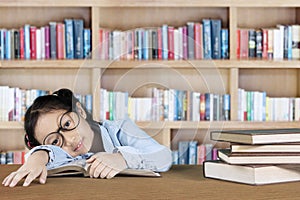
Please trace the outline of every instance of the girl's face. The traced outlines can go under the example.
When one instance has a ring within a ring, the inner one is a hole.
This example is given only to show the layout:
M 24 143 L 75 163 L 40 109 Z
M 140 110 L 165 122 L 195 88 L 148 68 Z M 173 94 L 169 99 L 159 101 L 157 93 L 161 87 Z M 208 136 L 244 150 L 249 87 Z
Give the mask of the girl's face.
M 37 124 L 35 128 L 35 136 L 39 143 L 44 144 L 50 144 L 59 146 L 67 152 L 74 157 L 87 153 L 91 149 L 94 133 L 85 119 L 86 115 L 80 104 L 77 104 L 77 110 L 78 116 L 75 112 L 68 113 L 64 110 L 59 110 L 47 113 L 40 116 L 38 120 Z

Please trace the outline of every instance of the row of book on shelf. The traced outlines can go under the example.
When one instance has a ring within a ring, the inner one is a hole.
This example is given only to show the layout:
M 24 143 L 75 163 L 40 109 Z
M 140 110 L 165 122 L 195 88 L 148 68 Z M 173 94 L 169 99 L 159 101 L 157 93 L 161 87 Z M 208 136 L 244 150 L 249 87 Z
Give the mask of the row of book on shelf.
M 25 113 L 28 108 L 33 102 L 37 97 L 49 94 L 52 94 L 52 91 L 41 90 L 37 89 L 22 89 L 17 87 L 1 86 L 0 87 L 0 121 L 23 121 L 24 119 Z M 92 113 L 92 95 L 90 94 L 84 95 L 78 94 L 76 93 L 75 95 L 78 100 L 85 106 L 90 113 Z
M 296 24 L 290 25 L 286 25 L 280 24 L 273 28 L 261 28 L 257 29 L 241 28 L 237 30 L 237 47 L 236 52 L 237 54 L 237 58 L 252 58 L 275 59 L 300 59 L 300 49 L 299 45 L 300 39 L 300 25 Z
M 239 88 L 238 91 L 238 120 L 241 121 L 300 121 L 300 97 L 268 97 L 266 92 L 256 91 L 247 91 L 243 89 Z
M 139 60 L 170 60 L 193 59 L 229 59 L 228 33 L 228 29 L 222 27 L 222 23 L 221 19 L 202 19 L 202 21 L 196 22 L 187 22 L 185 26 L 175 27 L 164 23 L 161 27 L 143 28 L 136 28 L 132 30 L 123 31 L 119 30 L 112 30 L 108 28 L 101 27 L 99 31 L 99 57 L 103 60 L 115 60 L 117 59 L 130 60 L 134 59 Z
M 88 28 L 84 28 L 84 19 L 64 19 L 64 22 L 58 22 L 52 21 L 47 25 L 41 27 L 37 27 L 33 25 L 27 24 L 19 28 L 8 29 L 4 28 L 0 29 L 0 59 L 50 59 L 81 59 L 90 57 L 91 49 L 91 30 Z
M 121 119 L 128 114 L 131 119 L 135 121 L 203 121 L 225 121 L 230 120 L 230 94 L 224 94 L 202 93 L 198 92 L 174 89 L 167 89 L 157 88 L 150 88 L 151 92 L 150 97 L 129 97 L 127 92 L 115 91 L 111 91 L 101 88 L 100 93 L 100 120 L 110 119 L 109 120 Z
M 214 144 L 202 144 L 198 143 L 198 141 L 193 140 L 191 141 L 179 141 L 178 144 L 178 149 L 176 150 L 172 150 L 172 164 L 175 165 L 202 165 L 205 161 L 212 160 L 216 160 L 217 158 L 217 149 L 212 145 Z
M 0 152 L 0 164 L 24 164 L 25 160 L 25 151 L 9 151 L 5 152 Z
M 211 140 L 226 142 L 230 143 L 230 148 L 226 149 L 218 149 L 217 155 L 218 159 L 215 161 L 205 161 L 204 163 L 203 172 L 205 177 L 210 178 L 247 184 L 256 185 L 270 184 L 296 181 L 300 181 L 300 128 L 286 128 L 284 129 L 264 129 L 242 130 L 227 130 L 211 131 Z

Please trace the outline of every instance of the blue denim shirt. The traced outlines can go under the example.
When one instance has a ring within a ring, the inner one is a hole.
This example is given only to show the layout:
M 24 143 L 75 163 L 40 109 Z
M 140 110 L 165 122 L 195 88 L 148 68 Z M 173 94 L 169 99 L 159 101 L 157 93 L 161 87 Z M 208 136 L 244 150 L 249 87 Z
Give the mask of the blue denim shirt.
M 111 153 L 120 152 L 123 156 L 126 161 L 128 168 L 137 169 L 150 169 L 154 171 L 161 172 L 167 171 L 171 166 L 172 162 L 172 158 L 170 149 L 162 145 L 157 142 L 150 136 L 142 130 L 133 122 L 128 118 L 123 120 L 113 121 L 103 121 L 102 125 L 98 125 L 101 130 L 101 134 L 105 151 Z M 89 153 L 75 157 L 73 157 L 66 152 L 61 148 L 56 146 L 50 145 L 42 145 L 33 148 L 26 154 L 26 158 L 27 157 L 34 152 L 38 150 L 47 150 L 49 153 L 49 161 L 47 165 L 48 170 L 67 163 L 80 159 L 85 159 L 91 156 L 93 153 Z

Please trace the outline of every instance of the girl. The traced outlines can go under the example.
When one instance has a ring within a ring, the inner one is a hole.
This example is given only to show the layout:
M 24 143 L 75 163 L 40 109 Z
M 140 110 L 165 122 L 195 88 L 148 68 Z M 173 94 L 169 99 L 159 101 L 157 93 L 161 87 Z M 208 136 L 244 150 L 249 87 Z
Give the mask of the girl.
M 41 96 L 36 99 L 26 112 L 24 125 L 26 133 L 25 138 L 25 143 L 30 150 L 26 156 L 26 162 L 17 171 L 13 172 L 4 179 L 2 183 L 5 186 L 14 187 L 21 179 L 25 178 L 23 186 L 28 186 L 34 179 L 39 177 L 39 182 L 43 184 L 46 182 L 47 174 L 47 170 L 59 166 L 77 159 L 87 158 L 86 162 L 90 164 L 90 178 L 105 178 L 109 179 L 113 177 L 121 171 L 127 168 L 140 169 L 150 169 L 154 171 L 162 172 L 167 171 L 170 167 L 172 162 L 171 151 L 166 147 L 161 145 L 140 129 L 128 118 L 118 121 L 103 121 L 101 124 L 93 120 L 91 114 L 83 107 L 70 90 L 66 89 L 60 89 L 51 95 Z

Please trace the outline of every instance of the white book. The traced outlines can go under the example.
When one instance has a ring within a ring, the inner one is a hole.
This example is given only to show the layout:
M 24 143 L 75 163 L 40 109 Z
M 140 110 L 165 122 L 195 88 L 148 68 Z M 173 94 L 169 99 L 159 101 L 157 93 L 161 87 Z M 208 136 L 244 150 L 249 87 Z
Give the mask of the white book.
M 178 29 L 174 29 L 174 58 L 175 60 L 179 60 L 180 59 L 179 46 L 179 33 Z
M 42 49 L 41 34 L 41 30 L 42 29 L 38 28 L 36 30 L 36 59 L 41 59 L 41 55 L 42 55 L 41 53 Z
M 204 164 L 204 177 L 227 181 L 236 182 L 246 184 L 255 185 L 259 185 L 279 183 L 295 181 L 300 181 L 300 169 L 299 165 L 232 165 L 219 161 L 205 161 Z
M 45 27 L 41 27 L 41 59 L 45 59 L 46 54 L 45 51 Z

